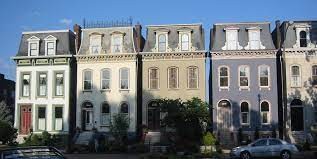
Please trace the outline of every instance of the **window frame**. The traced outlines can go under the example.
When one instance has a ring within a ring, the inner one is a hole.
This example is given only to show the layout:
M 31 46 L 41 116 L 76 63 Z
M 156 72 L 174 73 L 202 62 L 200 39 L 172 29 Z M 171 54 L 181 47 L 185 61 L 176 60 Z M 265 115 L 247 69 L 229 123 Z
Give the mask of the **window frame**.
M 191 31 L 180 31 L 179 34 L 179 43 L 180 49 L 178 49 L 182 52 L 186 52 L 191 50 Z M 184 42 L 183 40 L 183 36 L 186 35 L 188 36 L 187 46 L 188 46 L 187 50 L 184 50 L 183 47 Z
M 28 41 L 28 56 L 35 56 L 39 56 L 40 46 L 40 39 L 38 37 L 34 36 L 30 37 L 27 41 Z M 34 44 L 36 45 L 36 49 L 32 49 L 31 47 L 33 43 Z M 32 50 L 35 50 L 35 54 L 33 55 L 32 54 Z
M 230 70 L 229 66 L 223 65 L 222 65 L 218 67 L 218 85 L 219 89 L 228 89 L 229 91 L 230 83 Z M 228 85 L 226 86 L 221 86 L 221 78 L 227 78 L 227 81 Z M 226 68 L 227 70 L 227 76 L 221 76 L 221 68 Z
M 250 71 L 251 73 L 250 66 L 248 65 L 240 65 L 238 68 L 238 82 L 239 90 L 247 89 L 248 91 L 250 88 Z M 248 85 L 246 86 L 241 86 L 241 77 L 247 77 L 248 83 Z M 245 73 L 248 75 L 244 76 L 241 76 L 240 74 L 240 70 L 242 67 L 246 67 L 248 71 Z
M 48 123 L 48 115 L 47 117 L 48 113 L 48 109 L 46 105 L 36 105 L 36 118 L 35 116 L 36 120 L 36 130 L 34 131 L 39 132 L 47 131 Z M 45 126 L 44 130 L 40 129 L 39 126 L 39 118 L 40 120 L 39 115 L 39 110 L 40 108 L 44 108 L 45 110 L 45 119 L 44 117 L 45 121 Z
M 52 56 L 56 55 L 56 44 L 57 38 L 51 35 L 47 36 L 44 40 L 45 40 L 45 55 L 48 56 Z M 49 43 L 53 43 L 53 49 L 52 47 L 53 53 L 51 54 L 50 55 L 48 50 L 50 49 L 48 47 Z
M 21 97 L 26 98 L 30 98 L 31 96 L 31 85 L 32 77 L 31 72 L 22 72 L 21 75 L 22 79 L 21 77 L 21 94 L 20 92 Z M 25 94 L 24 96 L 24 77 L 25 75 L 29 75 L 29 83 L 28 85 L 29 87 L 28 90 L 29 88 L 28 93 L 27 97 Z
M 104 91 L 111 90 L 111 78 L 112 74 L 111 73 L 111 69 L 109 68 L 105 68 L 101 70 L 100 73 L 101 78 L 99 79 L 101 79 L 100 82 L 100 90 L 104 90 Z M 103 82 L 104 80 L 108 80 L 109 82 L 109 88 L 105 88 L 105 90 L 103 87 Z M 109 71 L 109 79 L 104 79 L 103 75 L 104 71 Z
M 308 41 L 307 34 L 308 36 L 307 31 L 303 30 L 302 30 L 299 32 L 299 47 L 302 48 L 308 47 Z M 305 33 L 305 38 L 303 38 L 301 37 L 301 33 Z M 304 40 L 305 40 L 305 42 L 304 46 L 300 45 L 302 44 L 301 41 Z
M 65 77 L 65 72 L 63 71 L 54 71 L 54 77 L 53 75 L 54 80 L 54 84 L 53 93 L 54 97 L 64 97 L 65 95 L 65 80 L 66 82 Z M 58 87 L 57 82 L 57 76 L 58 74 L 62 74 L 63 76 L 63 83 L 62 87 L 63 85 L 62 91 L 62 95 L 58 95 L 57 92 L 57 85 Z
M 102 46 L 102 40 L 103 34 L 98 33 L 94 32 L 93 34 L 92 32 L 89 36 L 89 53 L 93 55 L 96 55 L 101 54 Z M 97 47 L 98 51 L 98 53 L 94 53 L 94 48 Z M 98 39 L 98 42 L 95 42 L 93 41 L 97 41 Z M 94 43 L 99 43 L 97 44 L 92 44 Z
M 82 72 L 82 87 L 83 91 L 92 91 L 93 89 L 93 70 L 89 69 L 84 69 Z M 86 72 L 90 72 L 91 74 L 90 80 L 85 80 L 85 74 Z M 85 89 L 85 81 L 90 81 L 90 89 Z
M 115 34 L 111 34 L 111 53 L 122 53 L 123 51 L 124 38 L 124 34 L 118 33 L 113 33 Z M 116 45 L 115 44 L 115 38 L 120 38 L 121 45 Z M 118 47 L 119 46 L 119 52 L 116 52 L 114 49 Z
M 130 128 L 130 104 L 129 106 L 128 102 L 124 101 L 125 102 L 121 102 L 119 106 L 119 111 L 117 111 L 121 114 L 126 115 L 127 119 L 128 117 L 129 126 Z M 126 104 L 128 108 L 128 112 L 126 113 L 124 113 L 120 110 L 122 110 L 122 105 L 125 104 Z
M 61 117 L 62 121 L 63 121 L 64 121 L 64 116 L 65 118 L 64 114 L 65 112 L 64 105 L 53 105 L 53 112 L 54 110 L 53 115 L 53 122 L 52 120 L 53 124 L 53 131 L 58 131 L 59 132 L 64 131 L 64 122 L 63 122 L 62 123 L 62 130 L 56 130 L 56 108 L 61 108 L 62 110 L 62 119 Z
M 258 66 L 258 84 L 260 88 L 270 88 L 271 84 L 271 80 L 269 79 L 271 79 L 271 75 L 270 72 L 271 74 L 270 69 L 271 69 L 270 66 L 266 65 L 262 65 Z M 268 72 L 267 79 L 268 81 L 268 85 L 266 86 L 262 86 L 261 83 L 261 67 L 266 67 Z
M 119 90 L 129 90 L 130 88 L 130 69 L 126 67 L 123 67 L 119 69 Z M 123 80 L 126 80 L 127 80 L 128 88 L 121 88 L 122 84 L 122 80 L 124 79 L 120 78 L 122 77 L 122 72 L 125 68 L 126 69 L 128 73 L 128 77 L 129 78 Z
M 46 72 L 37 72 L 37 86 L 38 84 L 37 93 L 37 97 L 47 97 L 48 95 L 48 73 Z M 41 85 L 40 81 L 41 83 L 40 79 L 41 77 L 39 76 L 44 75 L 46 76 L 45 94 L 46 95 L 42 95 L 40 94 L 41 92 Z
M 187 68 L 187 89 L 198 89 L 199 87 L 199 68 L 196 66 L 190 66 L 188 67 Z M 190 69 L 193 69 L 197 71 L 197 76 L 194 78 L 191 79 L 196 79 L 196 87 L 191 88 L 190 85 L 190 79 L 191 81 L 190 76 Z
M 168 75 L 167 73 L 168 82 L 167 80 L 168 87 L 166 88 L 171 89 L 179 89 L 179 68 L 175 66 L 172 66 L 167 68 L 167 71 Z M 170 69 L 171 69 L 174 68 L 176 69 L 176 87 L 175 88 L 171 88 L 170 85 Z
M 151 90 L 159 90 L 160 88 L 160 72 L 158 67 L 150 67 L 148 70 L 148 88 Z M 151 72 L 152 70 L 156 70 L 157 72 L 157 77 L 155 79 L 151 79 Z M 152 85 L 152 81 L 155 80 L 157 81 L 157 88 L 153 88 L 151 87 Z
M 156 44 L 157 52 L 163 52 L 167 52 L 168 46 L 168 32 L 158 32 L 160 33 L 156 33 Z M 160 47 L 160 43 L 161 43 L 159 39 L 159 37 L 162 35 L 166 36 L 165 37 L 165 50 L 163 50 L 161 51 L 159 45 Z
M 292 88 L 298 88 L 302 86 L 302 76 L 301 65 L 297 64 L 292 64 L 294 65 L 290 65 L 290 81 L 291 79 L 290 86 Z M 295 67 L 296 65 L 299 69 L 299 75 L 293 75 L 293 71 L 292 68 Z M 299 81 L 298 80 L 298 85 L 294 85 L 294 81 L 293 79 L 294 77 L 298 77 Z
M 261 125 L 270 125 L 271 123 L 271 103 L 270 102 L 266 100 L 262 100 L 260 103 L 260 113 Z M 262 111 L 262 103 L 264 103 L 265 102 L 269 103 L 268 104 L 269 111 Z M 263 112 L 266 112 L 267 114 L 267 123 L 263 123 Z
M 317 64 L 313 64 L 311 67 L 311 85 L 315 87 L 317 86 L 317 68 Z M 315 85 L 314 82 L 314 78 L 315 76 L 316 80 Z M 315 67 L 316 71 L 314 71 L 314 67 Z M 314 72 L 316 73 L 314 76 Z
M 251 118 L 250 113 L 251 115 L 250 110 L 250 102 L 245 100 L 242 100 L 240 103 L 240 124 L 244 126 L 249 126 L 250 124 L 250 120 Z M 242 103 L 244 103 L 244 102 L 248 104 L 248 112 L 242 112 Z M 244 123 L 243 120 L 243 113 L 247 113 L 247 118 L 248 116 L 247 120 L 247 123 Z
M 100 113 L 100 125 L 103 126 L 110 126 L 111 120 L 111 105 L 106 101 L 105 101 L 101 103 L 101 107 L 99 108 L 101 108 Z M 109 117 L 109 123 L 108 124 L 104 124 L 103 121 L 103 115 L 108 115 Z M 103 104 L 107 104 L 108 105 L 109 113 L 103 113 Z

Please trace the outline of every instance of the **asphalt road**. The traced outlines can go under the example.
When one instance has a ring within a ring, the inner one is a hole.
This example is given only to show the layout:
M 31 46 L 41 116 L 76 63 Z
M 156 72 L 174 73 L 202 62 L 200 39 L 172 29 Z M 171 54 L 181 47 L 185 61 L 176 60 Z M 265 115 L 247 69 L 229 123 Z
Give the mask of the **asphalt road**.
M 135 154 L 137 155 L 131 154 L 65 154 L 65 156 L 69 159 L 138 159 L 140 158 L 139 155 Z

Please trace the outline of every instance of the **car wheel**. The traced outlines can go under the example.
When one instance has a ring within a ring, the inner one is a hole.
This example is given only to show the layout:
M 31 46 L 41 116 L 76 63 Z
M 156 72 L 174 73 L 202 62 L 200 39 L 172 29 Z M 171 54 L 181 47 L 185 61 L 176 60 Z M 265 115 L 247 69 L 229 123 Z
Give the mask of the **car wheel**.
M 280 157 L 281 155 L 281 159 L 291 159 L 291 153 L 288 151 L 282 151 Z
M 243 151 L 245 152 L 241 152 L 240 157 L 242 159 L 251 159 L 251 156 L 249 152 Z

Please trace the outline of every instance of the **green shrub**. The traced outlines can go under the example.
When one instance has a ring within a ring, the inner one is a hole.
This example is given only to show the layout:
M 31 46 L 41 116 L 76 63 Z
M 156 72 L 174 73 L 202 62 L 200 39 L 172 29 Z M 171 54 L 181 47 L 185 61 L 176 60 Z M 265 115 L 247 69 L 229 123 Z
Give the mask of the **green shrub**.
M 110 124 L 110 131 L 111 135 L 115 138 L 115 142 L 116 141 L 118 145 L 123 145 L 125 144 L 124 141 L 127 136 L 129 125 L 129 120 L 127 116 L 123 114 L 119 113 L 120 114 L 116 114 L 113 116 L 113 120 Z
M 10 124 L 4 121 L 0 121 L 0 141 L 5 144 L 10 144 L 14 143 L 17 137 L 17 129 L 13 128 Z
M 215 145 L 216 141 L 216 139 L 212 133 L 211 132 L 207 132 L 203 137 L 203 144 L 206 146 L 210 146 Z

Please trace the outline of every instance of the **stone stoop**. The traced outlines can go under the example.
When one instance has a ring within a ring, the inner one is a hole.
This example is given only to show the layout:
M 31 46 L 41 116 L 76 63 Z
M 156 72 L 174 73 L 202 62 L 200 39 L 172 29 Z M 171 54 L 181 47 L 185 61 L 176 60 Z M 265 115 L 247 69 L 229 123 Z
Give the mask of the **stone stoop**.
M 302 131 L 298 132 L 291 132 L 290 139 L 291 143 L 305 143 L 306 141 L 307 138 L 309 142 L 313 142 L 313 138 L 311 134 L 309 133 L 306 134 Z
M 156 143 L 159 143 L 161 139 L 161 133 L 159 132 L 151 132 L 151 131 L 147 133 L 145 139 L 144 144 L 148 145 L 152 145 Z
M 16 139 L 16 143 L 17 142 L 20 144 L 24 143 L 24 137 L 28 137 L 28 135 L 18 135 Z
M 222 131 L 220 132 L 218 137 L 220 138 L 220 145 L 224 147 L 232 147 L 230 146 L 235 145 L 234 138 L 232 135 L 233 134 L 229 131 Z
M 81 132 L 75 141 L 75 144 L 78 145 L 88 145 L 90 140 L 91 140 L 93 136 L 93 132 L 91 131 L 83 131 L 85 132 Z

